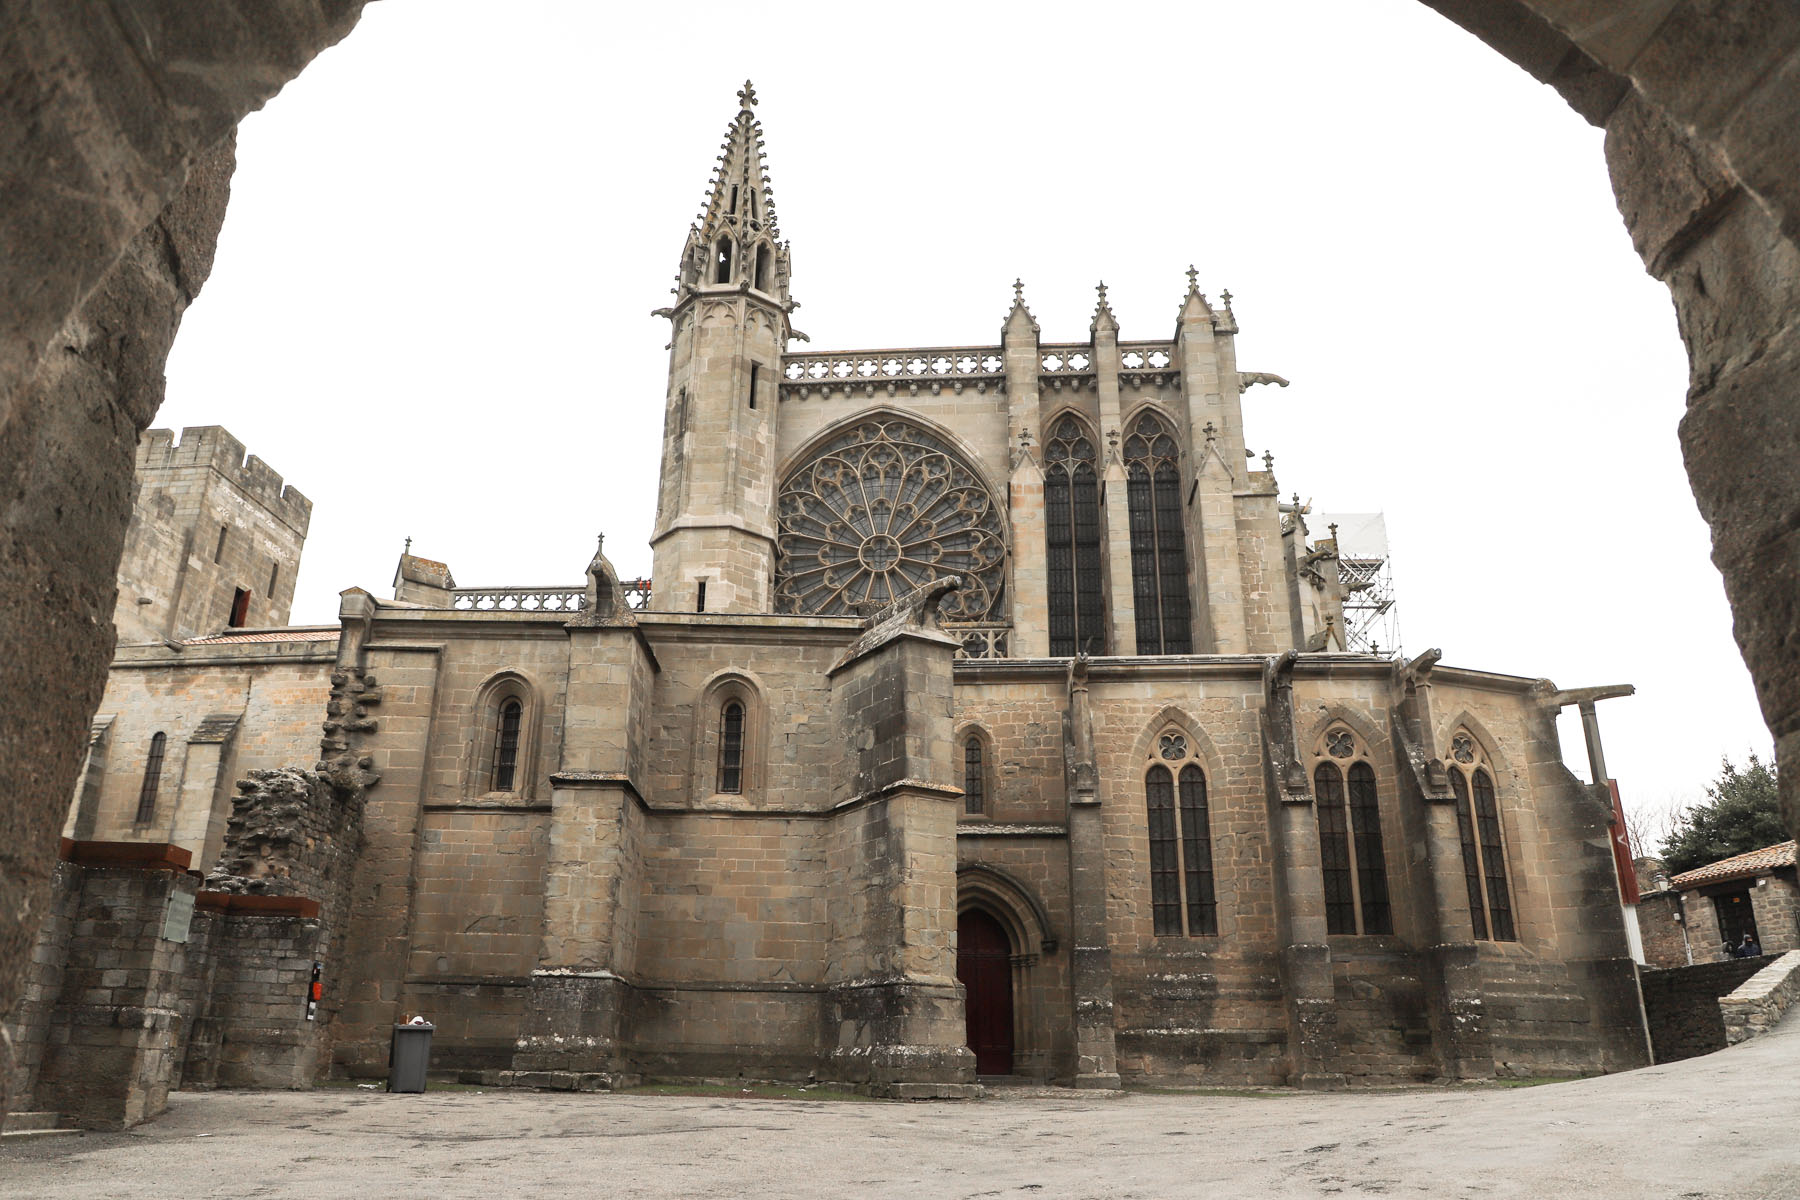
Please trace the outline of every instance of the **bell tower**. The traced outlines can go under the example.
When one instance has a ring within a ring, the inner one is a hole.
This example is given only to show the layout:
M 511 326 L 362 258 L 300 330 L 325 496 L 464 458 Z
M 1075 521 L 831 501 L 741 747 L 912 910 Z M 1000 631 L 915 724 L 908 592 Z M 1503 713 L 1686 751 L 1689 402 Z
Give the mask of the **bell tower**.
M 747 80 L 700 217 L 691 228 L 682 255 L 673 305 L 656 313 L 671 320 L 670 362 L 657 515 L 652 539 L 654 610 L 749 613 L 773 611 L 776 517 L 773 509 L 778 383 L 782 355 L 790 336 L 789 249 L 780 239 L 772 196 L 762 157 L 762 131 L 753 111 L 758 99 Z

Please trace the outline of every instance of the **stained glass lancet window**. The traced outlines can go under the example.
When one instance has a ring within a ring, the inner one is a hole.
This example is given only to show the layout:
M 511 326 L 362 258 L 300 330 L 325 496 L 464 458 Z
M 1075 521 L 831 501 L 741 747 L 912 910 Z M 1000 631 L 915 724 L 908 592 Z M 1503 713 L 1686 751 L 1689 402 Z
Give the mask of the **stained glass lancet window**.
M 1327 732 L 1316 752 L 1320 757 L 1313 773 L 1328 932 L 1334 934 L 1385 934 L 1393 931 L 1381 830 L 1376 776 L 1365 749 L 1348 729 L 1336 728 Z
M 1102 600 L 1098 481 L 1094 444 L 1076 418 L 1065 415 L 1056 421 L 1044 446 L 1044 490 L 1046 526 L 1050 655 L 1057 657 L 1105 653 L 1104 611 Z
M 829 615 L 859 615 L 888 603 L 936 578 L 958 574 L 964 585 L 945 599 L 939 611 L 946 620 L 997 620 L 1002 611 L 1005 547 L 1002 518 L 979 476 L 954 449 L 928 431 L 902 419 L 885 417 L 861 421 L 828 439 L 783 479 L 778 500 L 779 523 L 776 604 L 781 612 Z
M 1137 645 L 1140 655 L 1192 653 L 1188 576 L 1180 492 L 1179 447 L 1167 427 L 1158 417 L 1146 412 L 1134 421 L 1124 446 L 1128 482 L 1127 487 Z
M 1479 743 L 1466 731 L 1459 731 L 1452 739 L 1448 767 L 1455 799 L 1467 894 L 1475 938 L 1486 940 L 1517 940 L 1517 935 L 1511 906 L 1503 837 L 1493 776 Z
M 1186 735 L 1172 731 L 1161 735 L 1144 779 L 1149 839 L 1153 933 L 1157 936 L 1216 936 L 1218 929 L 1207 792 L 1204 773 L 1191 752 Z

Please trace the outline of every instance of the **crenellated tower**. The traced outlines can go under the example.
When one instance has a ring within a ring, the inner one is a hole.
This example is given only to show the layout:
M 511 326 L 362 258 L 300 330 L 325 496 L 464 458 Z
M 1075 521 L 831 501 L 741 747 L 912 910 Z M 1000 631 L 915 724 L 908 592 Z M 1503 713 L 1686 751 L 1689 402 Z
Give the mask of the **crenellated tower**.
M 773 507 L 776 463 L 776 406 L 781 358 L 790 335 L 789 249 L 781 240 L 762 154 L 762 129 L 753 112 L 757 99 L 749 81 L 739 93 L 740 107 L 729 128 L 704 207 L 683 248 L 673 306 L 656 312 L 673 322 L 661 474 L 654 534 L 654 610 L 765 613 L 772 610 L 776 517 Z

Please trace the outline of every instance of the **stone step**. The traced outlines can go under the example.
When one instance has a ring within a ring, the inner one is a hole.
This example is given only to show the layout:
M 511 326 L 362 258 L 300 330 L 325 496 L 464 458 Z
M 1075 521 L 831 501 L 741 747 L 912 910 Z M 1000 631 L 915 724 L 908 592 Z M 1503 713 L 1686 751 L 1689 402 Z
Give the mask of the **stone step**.
M 23 1132 L 37 1132 L 57 1129 L 60 1124 L 60 1114 L 50 1111 L 31 1111 L 29 1112 L 13 1112 L 0 1117 L 0 1132 L 8 1133 Z

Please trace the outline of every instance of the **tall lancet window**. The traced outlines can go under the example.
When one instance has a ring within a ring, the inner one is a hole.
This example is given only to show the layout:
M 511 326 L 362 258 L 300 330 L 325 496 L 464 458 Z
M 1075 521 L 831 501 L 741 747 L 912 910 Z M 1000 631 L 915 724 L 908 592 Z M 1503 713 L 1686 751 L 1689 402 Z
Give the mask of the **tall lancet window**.
M 1393 930 L 1380 818 L 1377 780 L 1368 750 L 1351 730 L 1339 725 L 1328 730 L 1315 750 L 1314 780 L 1328 932 L 1334 934 L 1390 934 Z
M 1103 654 L 1105 645 L 1095 445 L 1079 422 L 1069 415 L 1057 420 L 1044 447 L 1050 655 L 1061 657 L 1078 653 Z
M 1453 736 L 1447 765 L 1456 803 L 1465 880 L 1474 936 L 1483 940 L 1518 940 L 1512 911 L 1504 842 L 1492 768 L 1481 745 L 1464 729 Z
M 1131 554 L 1138 654 L 1191 654 L 1192 648 L 1188 577 L 1180 491 L 1179 447 L 1165 424 L 1156 416 L 1146 413 L 1137 418 L 1125 443 Z

